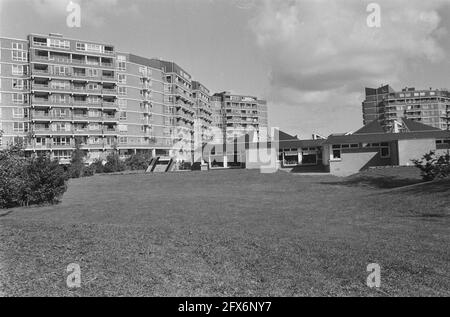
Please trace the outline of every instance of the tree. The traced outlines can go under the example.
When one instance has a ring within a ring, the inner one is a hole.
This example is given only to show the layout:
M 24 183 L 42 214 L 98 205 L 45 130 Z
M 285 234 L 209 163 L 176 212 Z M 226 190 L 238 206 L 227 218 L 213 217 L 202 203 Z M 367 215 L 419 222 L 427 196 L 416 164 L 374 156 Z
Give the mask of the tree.
M 119 152 L 115 146 L 114 145 L 113 152 L 109 153 L 106 159 L 106 163 L 104 166 L 104 173 L 108 173 L 124 171 L 126 167 L 124 163 L 120 160 Z
M 72 153 L 71 162 L 71 164 L 69 168 L 69 176 L 72 178 L 78 178 L 83 176 L 85 168 L 84 163 L 84 156 L 85 156 L 84 152 L 81 148 L 81 141 L 77 138 L 75 138 L 75 149 Z
M 47 154 L 41 154 L 30 159 L 26 169 L 27 183 L 25 191 L 26 205 L 32 204 L 57 203 L 67 189 L 66 180 L 67 182 L 67 175 L 64 171 L 63 167 L 59 164 L 57 160 L 51 160 Z
M 46 155 L 40 155 L 30 158 L 25 158 L 23 147 L 19 144 L 9 146 L 6 150 L 0 152 L 0 208 L 9 208 L 19 206 L 25 206 L 33 204 L 57 203 L 67 188 L 66 185 L 67 175 L 57 161 L 53 161 Z
M 412 160 L 415 166 L 421 170 L 421 175 L 424 181 L 431 181 L 437 179 L 448 177 L 450 176 L 450 154 L 446 153 L 445 155 L 437 156 L 435 152 L 431 151 L 423 156 L 421 160 Z

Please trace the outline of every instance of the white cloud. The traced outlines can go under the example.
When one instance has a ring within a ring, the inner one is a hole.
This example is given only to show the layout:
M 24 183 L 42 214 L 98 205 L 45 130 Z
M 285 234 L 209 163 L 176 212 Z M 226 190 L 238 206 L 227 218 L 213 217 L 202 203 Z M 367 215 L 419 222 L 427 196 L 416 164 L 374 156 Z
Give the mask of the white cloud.
M 412 0 L 397 1 L 388 0 L 376 1 L 381 7 L 381 28 L 369 28 L 366 23 L 367 16 L 366 7 L 372 1 L 350 0 L 343 1 L 321 0 L 268 0 L 260 3 L 258 14 L 251 22 L 251 27 L 256 36 L 257 43 L 271 68 L 271 90 L 270 98 L 275 106 L 280 103 L 298 106 L 305 113 L 315 113 L 311 108 L 318 107 L 325 112 L 336 106 L 336 101 L 353 109 L 361 119 L 361 99 L 355 101 L 355 96 L 362 96 L 364 86 L 376 86 L 385 83 L 402 86 L 400 79 L 413 63 L 434 63 L 442 61 L 447 54 L 438 41 L 447 35 L 447 30 L 440 25 L 440 10 L 449 0 L 430 0 L 426 1 Z M 346 117 L 338 117 L 334 120 L 346 120 Z

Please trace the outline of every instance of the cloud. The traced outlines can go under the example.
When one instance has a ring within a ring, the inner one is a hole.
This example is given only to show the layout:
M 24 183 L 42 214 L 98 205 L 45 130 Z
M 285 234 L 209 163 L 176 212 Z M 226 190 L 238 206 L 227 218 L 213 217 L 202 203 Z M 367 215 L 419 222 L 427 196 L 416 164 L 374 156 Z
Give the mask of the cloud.
M 393 1 L 389 0 L 375 1 L 381 6 L 381 28 L 369 28 L 366 21 L 369 14 L 366 9 L 370 1 L 352 0 L 341 1 L 321 0 L 268 0 L 260 3 L 257 14 L 250 22 L 250 27 L 256 37 L 256 41 L 271 70 L 271 86 L 270 99 L 276 108 L 276 103 L 295 106 L 306 114 L 314 114 L 317 106 L 323 115 L 316 118 L 310 118 L 320 126 L 327 112 L 337 106 L 347 109 L 332 120 L 347 120 L 351 111 L 356 111 L 361 118 L 361 99 L 356 100 L 357 95 L 362 98 L 363 86 L 378 86 L 383 83 L 389 83 L 395 86 L 400 85 L 402 76 L 408 72 L 408 68 L 416 63 L 436 63 L 446 59 L 446 52 L 439 43 L 447 35 L 447 31 L 441 24 L 440 9 L 450 1 L 440 0 L 421 1 L 417 0 Z M 361 124 L 362 118 L 355 124 Z

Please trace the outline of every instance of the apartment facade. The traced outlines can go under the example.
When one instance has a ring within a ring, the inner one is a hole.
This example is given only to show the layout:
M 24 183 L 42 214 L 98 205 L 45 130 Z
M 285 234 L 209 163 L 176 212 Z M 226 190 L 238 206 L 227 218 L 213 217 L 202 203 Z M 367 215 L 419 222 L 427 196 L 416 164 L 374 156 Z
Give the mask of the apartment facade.
M 417 90 L 414 88 L 404 88 L 401 92 L 397 92 L 388 85 L 377 88 L 366 88 L 365 92 L 366 96 L 362 104 L 364 125 L 374 120 L 378 120 L 387 131 L 395 130 L 401 118 L 411 119 L 433 127 L 445 130 L 450 128 L 450 90 L 431 89 L 427 90 Z
M 222 122 L 221 126 L 224 134 L 227 140 L 240 136 L 251 130 L 258 132 L 268 128 L 267 111 L 267 104 L 265 100 L 261 100 L 254 96 L 240 95 L 233 94 L 229 92 L 214 93 L 214 103 L 220 103 L 221 108 Z
M 77 143 L 87 154 L 87 160 L 104 159 L 111 150 L 118 150 L 122 158 L 137 152 L 150 153 L 154 156 L 168 156 L 180 161 L 193 162 L 195 143 L 220 142 L 213 131 L 231 129 L 237 130 L 251 126 L 258 129 L 267 125 L 267 107 L 265 102 L 254 97 L 232 95 L 228 93 L 211 94 L 210 90 L 201 82 L 193 80 L 191 75 L 176 63 L 159 59 L 142 57 L 129 53 L 118 52 L 112 44 L 65 38 L 59 34 L 31 34 L 25 39 L 0 38 L 0 146 L 3 150 L 8 144 L 23 143 L 28 154 L 46 151 L 63 163 L 68 163 Z
M 213 109 L 211 103 L 211 97 L 209 89 L 204 86 L 204 85 L 197 81 L 192 81 L 192 90 L 194 103 L 195 115 L 195 127 L 198 138 L 199 143 L 203 144 L 212 141 L 214 137 L 213 132 L 211 128 L 213 125 Z

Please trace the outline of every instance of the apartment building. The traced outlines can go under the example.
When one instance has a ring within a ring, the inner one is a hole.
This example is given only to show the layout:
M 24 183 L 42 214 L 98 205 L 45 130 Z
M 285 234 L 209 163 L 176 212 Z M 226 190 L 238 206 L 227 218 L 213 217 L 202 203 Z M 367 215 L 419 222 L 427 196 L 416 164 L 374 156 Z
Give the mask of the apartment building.
M 238 95 L 228 92 L 214 93 L 214 103 L 221 103 L 222 123 L 222 127 L 227 139 L 233 138 L 244 134 L 250 129 L 252 129 L 259 132 L 268 127 L 267 112 L 267 104 L 265 100 L 259 100 L 257 97 L 244 95 Z
M 28 60 L 29 48 L 27 40 L 15 39 L 0 39 L 0 114 L 0 149 L 4 147 L 9 143 L 18 143 L 26 138 L 30 130 L 30 124 L 29 120 L 30 112 L 30 106 L 29 102 L 30 94 L 30 72 Z
M 192 162 L 194 157 L 195 139 L 203 144 L 213 139 L 213 127 L 228 131 L 230 136 L 251 126 L 257 130 L 267 126 L 267 107 L 265 101 L 249 96 L 238 96 L 225 92 L 212 95 L 205 85 L 192 79 L 190 74 L 174 62 L 138 56 L 130 53 L 117 52 L 114 45 L 97 42 L 66 38 L 59 34 L 31 34 L 25 39 L 0 38 L 0 139 L 0 150 L 9 144 L 23 143 L 28 154 L 44 151 L 49 152 L 62 163 L 68 163 L 77 143 L 86 152 L 88 161 L 103 158 L 112 150 L 118 150 L 121 156 L 125 157 L 133 153 L 146 152 L 156 156 L 169 156 L 179 161 Z
M 195 116 L 195 124 L 196 132 L 202 144 L 212 141 L 213 135 L 213 131 L 211 131 L 211 127 L 213 123 L 213 110 L 211 104 L 211 100 L 210 91 L 204 85 L 197 81 L 192 81 L 192 94 L 194 102 Z
M 119 110 L 118 141 L 118 148 L 121 155 L 126 156 L 138 152 L 150 152 L 153 156 L 160 155 L 168 156 L 173 144 L 172 134 L 170 130 L 172 115 L 167 109 L 165 102 L 165 92 L 166 88 L 165 75 L 158 61 L 127 53 L 117 53 L 118 99 Z
M 446 130 L 450 128 L 450 90 L 440 89 L 418 90 L 414 88 L 404 88 L 401 92 L 397 92 L 388 85 L 377 88 L 366 88 L 365 92 L 366 96 L 362 104 L 364 125 L 374 120 L 378 120 L 387 131 L 394 130 L 397 128 L 401 118 L 411 119 L 433 127 Z

